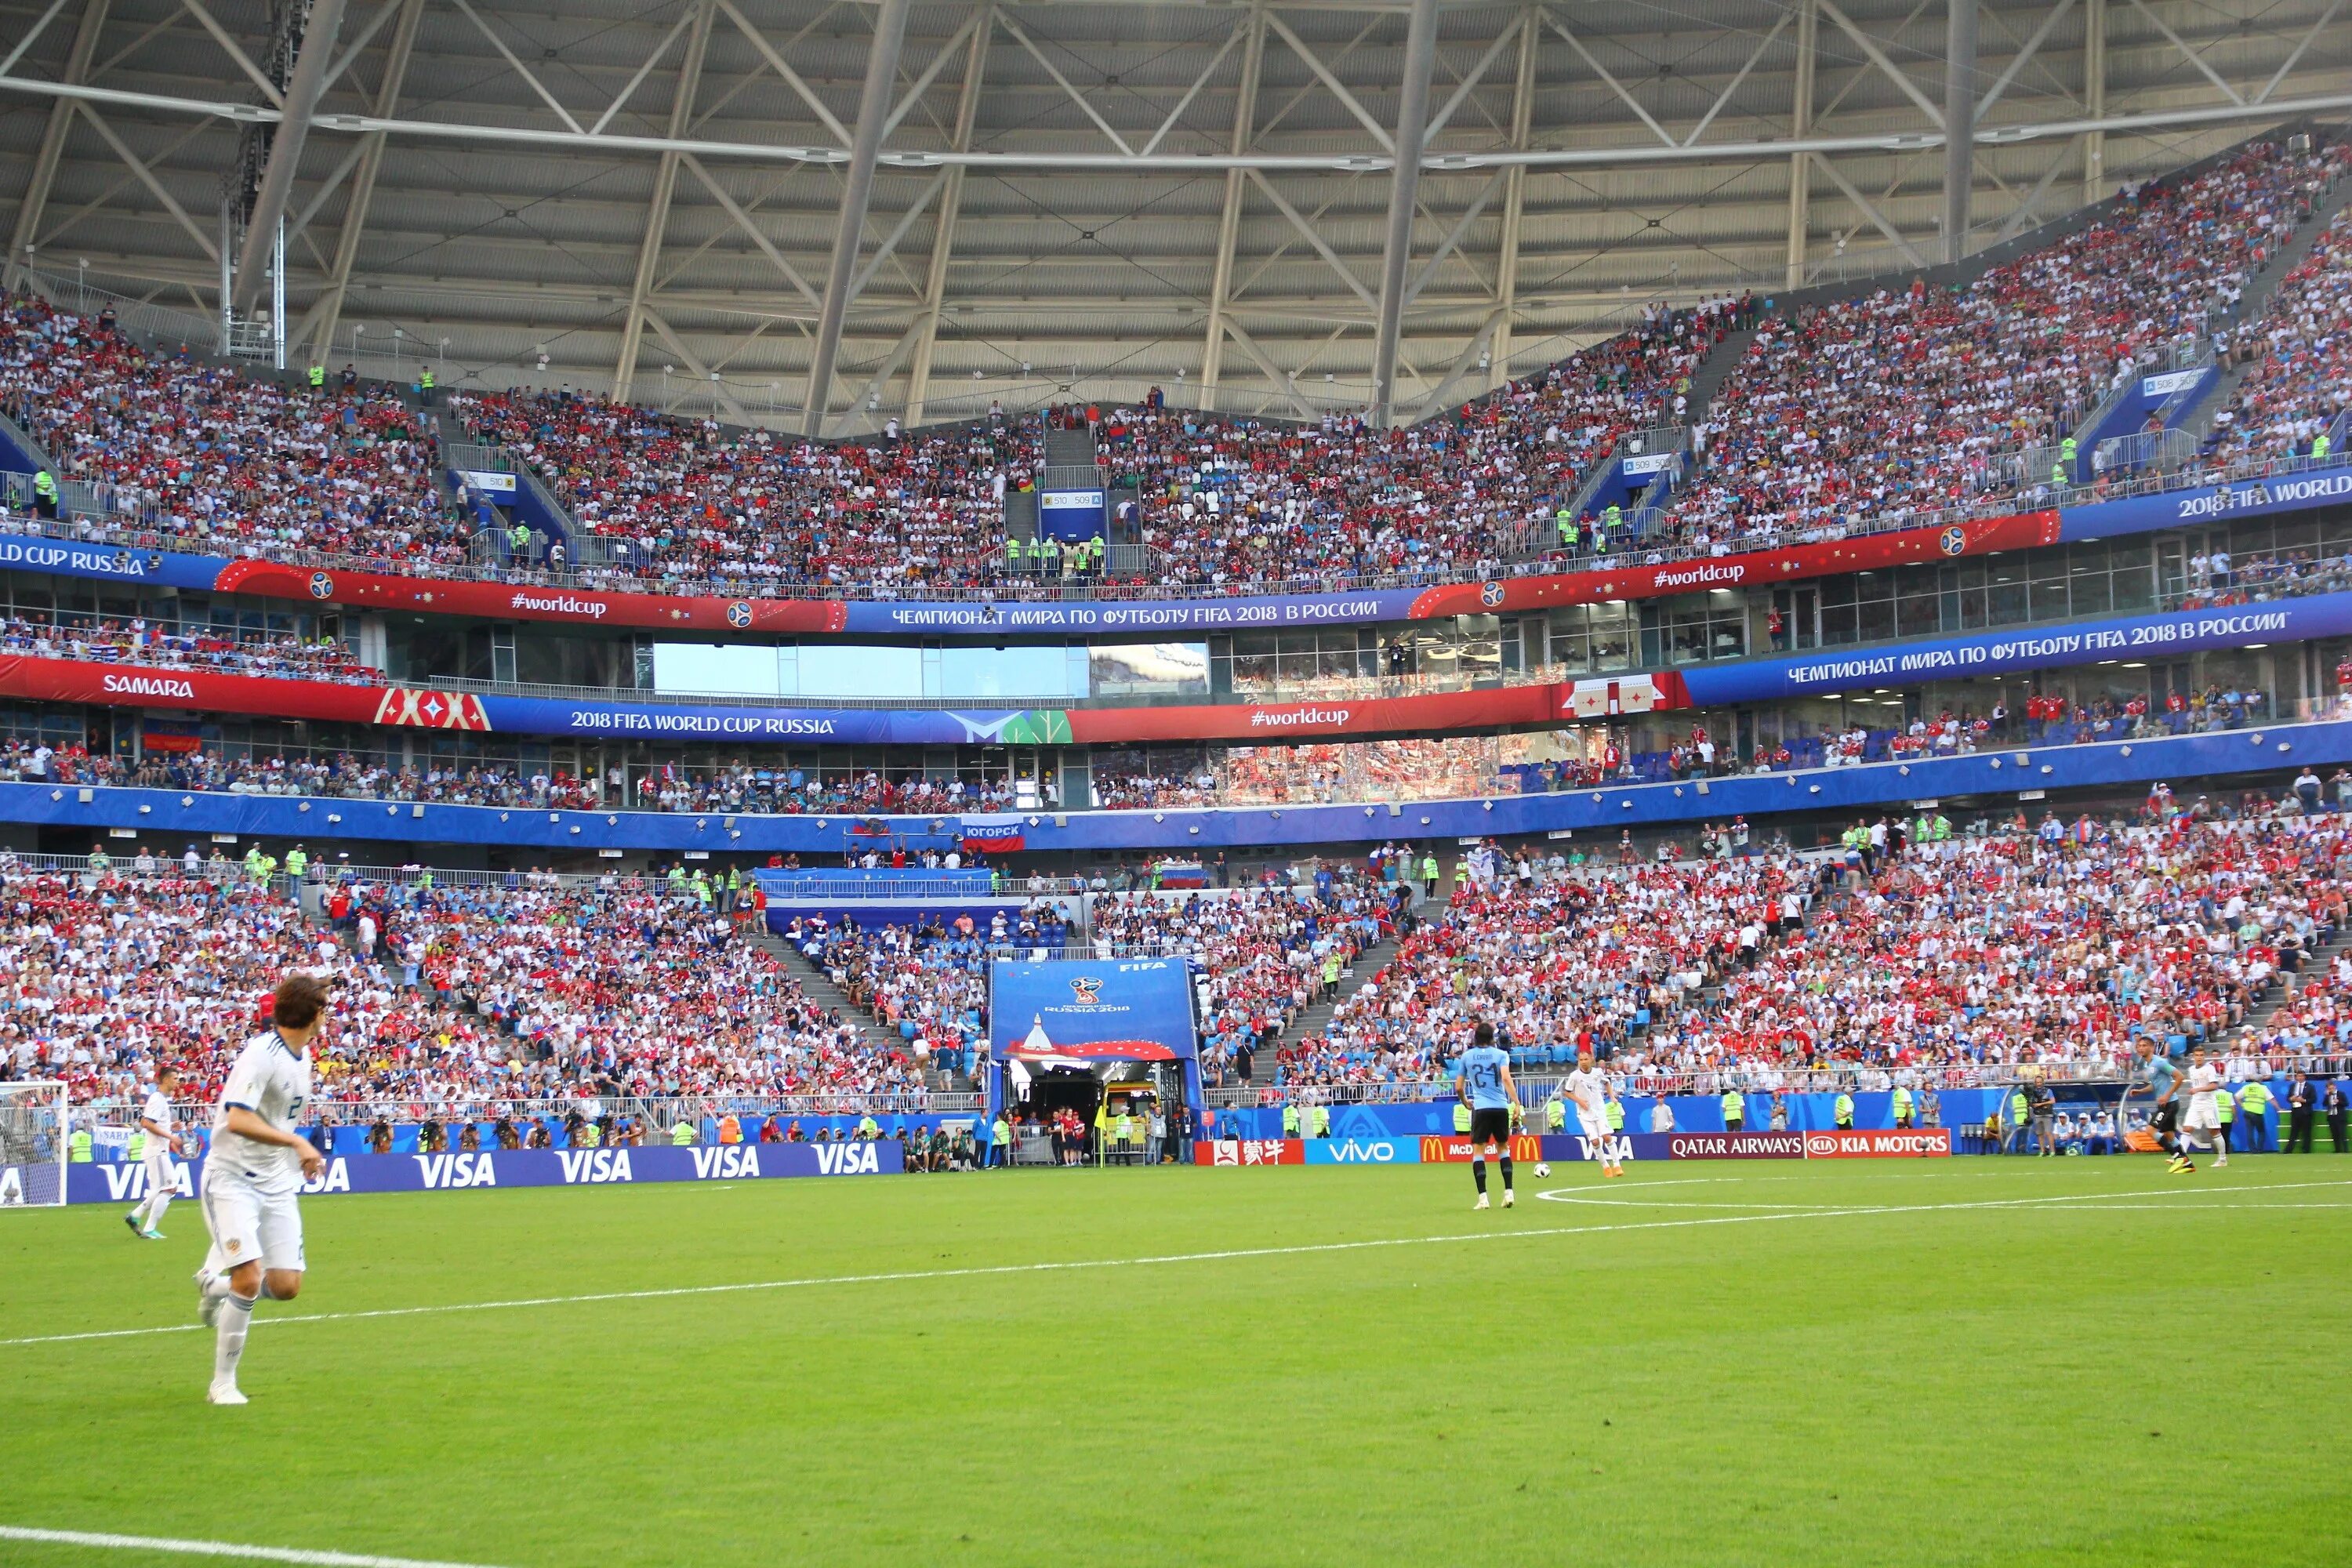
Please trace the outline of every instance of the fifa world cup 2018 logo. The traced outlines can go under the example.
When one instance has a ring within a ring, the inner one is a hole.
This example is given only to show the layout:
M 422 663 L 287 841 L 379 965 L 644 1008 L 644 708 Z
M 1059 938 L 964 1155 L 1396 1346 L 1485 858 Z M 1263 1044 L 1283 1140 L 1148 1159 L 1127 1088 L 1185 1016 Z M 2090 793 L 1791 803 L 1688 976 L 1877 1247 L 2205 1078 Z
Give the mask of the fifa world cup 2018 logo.
M 1092 1006 L 1098 1003 L 1102 982 L 1097 976 L 1074 977 L 1070 982 L 1076 1004 L 1084 1006 Z

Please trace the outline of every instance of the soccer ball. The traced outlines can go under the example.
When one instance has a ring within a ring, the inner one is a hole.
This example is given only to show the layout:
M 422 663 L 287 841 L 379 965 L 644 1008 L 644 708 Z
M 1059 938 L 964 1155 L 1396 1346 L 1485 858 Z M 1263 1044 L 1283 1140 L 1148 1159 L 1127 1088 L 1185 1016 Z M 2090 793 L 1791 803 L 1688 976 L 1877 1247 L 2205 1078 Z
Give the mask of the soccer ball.
M 1539 1179 L 1548 1178 L 1550 1173 L 1548 1163 L 1538 1163 L 1534 1168 L 1534 1175 Z

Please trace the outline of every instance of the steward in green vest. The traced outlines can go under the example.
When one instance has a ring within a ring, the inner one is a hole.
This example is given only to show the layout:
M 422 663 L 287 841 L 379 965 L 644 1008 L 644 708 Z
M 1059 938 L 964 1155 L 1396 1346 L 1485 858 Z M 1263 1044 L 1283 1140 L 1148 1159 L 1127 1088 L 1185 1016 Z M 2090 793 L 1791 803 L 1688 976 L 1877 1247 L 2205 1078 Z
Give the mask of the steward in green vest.
M 54 475 L 44 468 L 36 471 L 33 481 L 38 516 L 47 519 L 54 519 L 58 516 L 58 487 Z
M 1042 544 L 1045 574 L 1048 576 L 1060 576 L 1062 568 L 1062 548 L 1059 541 L 1048 536 Z
M 1283 1110 L 1281 1124 L 1283 1135 L 1286 1139 L 1297 1139 L 1299 1134 L 1300 1121 L 1297 1108 L 1291 1104 L 1286 1104 Z
M 2271 1108 L 2278 1099 L 2270 1092 L 2270 1084 L 2257 1079 L 2237 1090 L 2237 1108 L 2246 1114 L 2246 1147 L 2256 1152 L 2265 1150 L 2270 1129 L 2267 1122 Z
M 1316 1105 L 1310 1111 L 1312 1136 L 1320 1139 L 1328 1139 L 1330 1134 L 1331 1122 L 1328 1106 Z
M 2068 469 L 2074 468 L 2077 463 L 2078 452 L 2077 438 L 2070 435 L 2063 438 L 2060 447 L 2060 462 Z
M 1546 1102 L 1546 1120 L 1547 1131 L 1556 1134 L 1563 1132 L 1566 1125 L 1566 1100 L 1559 1092 L 1556 1091 Z
M 142 1125 L 133 1127 L 127 1144 L 126 1158 L 129 1163 L 137 1163 L 143 1160 L 146 1139 L 145 1128 Z
M 692 1121 L 681 1121 L 673 1127 L 670 1140 L 673 1146 L 689 1146 L 697 1142 L 697 1126 Z
M 508 532 L 510 554 L 517 559 L 526 558 L 530 554 L 530 531 L 524 523 L 518 521 L 511 525 Z
M 285 861 L 285 868 L 288 876 L 297 881 L 301 880 L 306 874 L 309 864 L 309 855 L 298 845 L 289 852 Z
M 1581 531 L 1580 520 L 1566 508 L 1562 508 L 1556 514 L 1555 519 L 1559 538 L 1563 548 L 1572 552 L 1579 545 Z
M 2231 1146 L 2232 1125 L 2236 1118 L 2237 1107 L 2237 1097 L 2224 1086 L 2214 1096 L 2219 1124 L 2219 1139 L 2221 1149 L 2225 1151 Z
M 1008 574 L 1019 574 L 1023 569 L 1023 542 L 1018 538 L 1007 536 L 1004 545 L 1004 566 Z
M 1892 1104 L 1895 1124 L 1898 1128 L 1907 1128 L 1912 1125 L 1913 1110 L 1913 1100 L 1911 1092 L 1906 1087 L 1898 1086 L 1893 1090 Z
M 593 1121 L 584 1121 L 582 1125 L 579 1132 L 572 1142 L 575 1148 L 593 1149 L 600 1147 L 603 1140 L 603 1131 L 599 1122 Z
M 93 1161 L 92 1136 L 87 1129 L 76 1128 L 68 1139 L 69 1162 L 75 1163 L 88 1163 Z
M 307 376 L 309 384 L 314 394 L 323 392 L 326 377 L 326 370 L 322 364 L 314 363 L 308 367 Z
M 1086 553 L 1083 563 L 1085 568 L 1098 574 L 1101 570 L 1106 557 L 1106 543 L 1104 538 L 1098 533 L 1090 538 L 1084 546 Z
M 2314 460 L 2324 460 L 2329 456 L 2332 446 L 2330 435 L 2324 429 L 2314 438 L 2311 456 Z
M 1622 1102 L 1612 1094 L 1605 1099 L 1605 1107 L 1609 1129 L 1612 1134 L 1622 1132 L 1624 1126 L 1624 1110 Z
M 1472 1113 L 1467 1102 L 1457 1100 L 1454 1112 L 1454 1130 L 1457 1135 L 1466 1135 L 1472 1129 Z
M 880 1132 L 879 1125 L 870 1114 L 861 1118 L 856 1127 L 856 1134 L 859 1139 L 870 1141 L 878 1139 Z
M 1833 1101 L 1833 1118 L 1836 1128 L 1850 1129 L 1853 1126 L 1854 1103 L 1850 1093 L 1841 1090 Z
M 2022 1089 L 2018 1089 L 2011 1097 L 2010 1110 L 2011 1125 L 2021 1130 L 2027 1125 L 2030 1118 L 2028 1097 Z
M 1422 863 L 1422 877 L 1427 890 L 1433 893 L 1440 875 L 1439 864 L 1434 855 L 1425 855 Z
M 2067 483 L 2068 468 L 2063 461 L 2053 465 L 2051 480 L 2053 487 L 2063 488 Z
M 418 386 L 421 396 L 419 400 L 429 406 L 433 401 L 433 396 L 436 384 L 434 373 L 429 369 L 425 369 L 420 372 Z
M 1009 1163 L 1009 1152 L 1012 1137 L 1011 1129 L 1005 1119 L 1001 1114 L 992 1124 L 992 1156 L 995 1157 L 995 1152 L 1002 1152 L 1001 1157 L 1003 1163 Z
M 1722 1111 L 1727 1131 L 1737 1132 L 1742 1130 L 1744 1123 L 1744 1101 L 1742 1096 L 1733 1091 L 1726 1091 L 1721 1098 Z

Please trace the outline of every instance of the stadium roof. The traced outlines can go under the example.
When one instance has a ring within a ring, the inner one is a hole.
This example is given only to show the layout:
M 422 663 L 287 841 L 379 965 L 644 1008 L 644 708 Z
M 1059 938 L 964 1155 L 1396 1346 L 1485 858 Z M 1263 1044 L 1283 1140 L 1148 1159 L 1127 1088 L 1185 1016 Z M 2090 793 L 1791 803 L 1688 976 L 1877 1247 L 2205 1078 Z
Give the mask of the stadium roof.
M 217 347 L 223 253 L 237 259 L 247 348 L 268 339 L 270 245 L 283 215 L 289 359 L 413 374 L 423 352 L 446 384 L 570 384 L 727 419 L 803 428 L 813 365 L 830 356 L 828 434 L 1066 398 L 1131 399 L 1156 383 L 1176 401 L 1294 416 L 1375 403 L 1376 366 L 1392 353 L 1395 417 L 1448 405 L 1607 333 L 1649 300 L 1899 275 L 1945 257 L 1949 195 L 1969 252 L 2275 124 L 2342 120 L 2352 104 L 2352 26 L 2335 25 L 2346 0 L 1642 0 L 1551 4 L 928 0 L 9 0 L 0 37 L 0 195 L 9 275 L 66 296 L 87 285 L 145 302 L 131 325 Z M 1424 155 L 1399 163 L 1419 118 Z

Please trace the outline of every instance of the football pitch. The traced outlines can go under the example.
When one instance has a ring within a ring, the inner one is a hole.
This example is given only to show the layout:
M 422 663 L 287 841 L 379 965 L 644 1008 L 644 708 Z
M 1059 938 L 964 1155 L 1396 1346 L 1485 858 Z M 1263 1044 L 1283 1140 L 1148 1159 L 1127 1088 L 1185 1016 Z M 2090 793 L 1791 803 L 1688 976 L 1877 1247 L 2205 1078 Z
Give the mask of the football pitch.
M 0 1527 L 209 1542 L 507 1568 L 610 1564 L 1230 1563 L 2342 1564 L 2352 1552 L 2341 1386 L 2351 1319 L 2352 1158 L 2256 1157 L 2170 1179 L 2154 1158 L 1639 1164 L 1615 1183 L 1576 1166 L 1523 1184 L 1517 1209 L 1475 1213 L 1462 1166 L 1067 1172 L 341 1197 L 306 1204 L 310 1280 L 299 1301 L 261 1305 L 241 1376 L 250 1406 L 206 1406 L 212 1335 L 192 1327 L 201 1214 L 176 1205 L 163 1245 L 131 1239 L 111 1206 L 0 1215 Z M 192 1556 L 0 1533 L 9 1568 L 191 1563 Z

